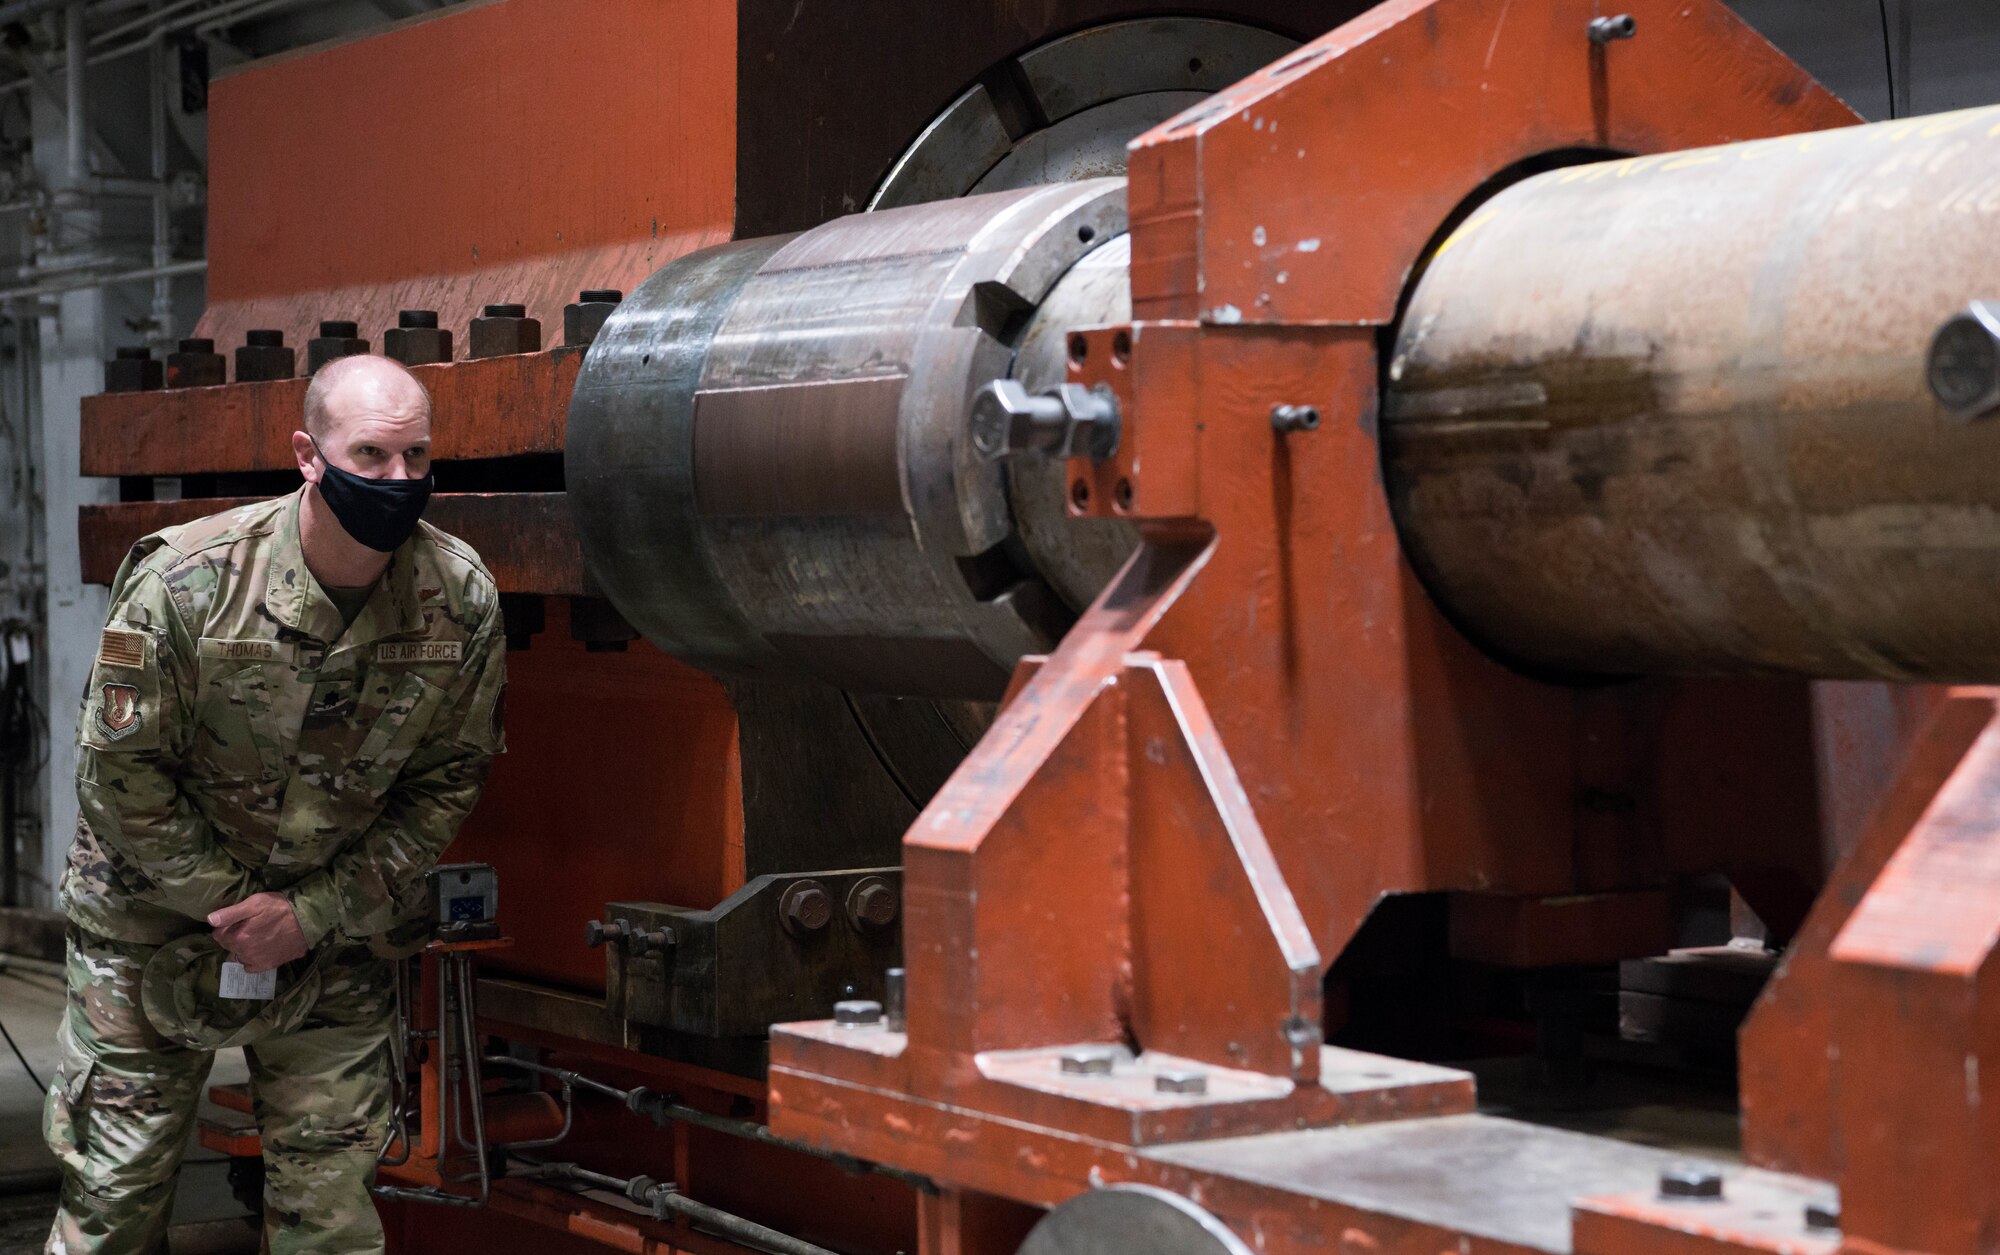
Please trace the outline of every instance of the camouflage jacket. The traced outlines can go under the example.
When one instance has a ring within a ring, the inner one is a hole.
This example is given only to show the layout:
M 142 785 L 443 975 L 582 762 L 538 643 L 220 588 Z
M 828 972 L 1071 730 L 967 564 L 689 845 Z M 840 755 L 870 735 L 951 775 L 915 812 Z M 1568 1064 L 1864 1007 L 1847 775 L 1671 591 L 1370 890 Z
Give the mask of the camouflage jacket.
M 469 812 L 503 743 L 504 638 L 495 584 L 471 548 L 427 524 L 393 554 L 389 567 L 351 627 L 308 571 L 299 540 L 300 492 L 164 530 L 137 543 L 119 570 L 79 723 L 79 825 L 61 887 L 62 905 L 78 926 L 115 940 L 158 944 L 205 927 L 207 914 L 264 889 L 286 894 L 311 945 L 336 933 L 355 940 L 381 933 L 419 914 L 424 878 Z

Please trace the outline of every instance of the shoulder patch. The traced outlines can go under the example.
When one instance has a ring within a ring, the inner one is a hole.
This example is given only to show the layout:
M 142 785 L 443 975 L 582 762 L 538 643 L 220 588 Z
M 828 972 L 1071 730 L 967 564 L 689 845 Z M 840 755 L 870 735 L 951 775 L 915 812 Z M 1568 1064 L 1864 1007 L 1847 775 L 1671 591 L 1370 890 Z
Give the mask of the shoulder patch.
M 125 668 L 142 668 L 146 663 L 146 634 L 135 630 L 106 627 L 102 632 L 96 662 L 101 665 Z
M 98 706 L 96 717 L 97 729 L 107 741 L 119 741 L 139 731 L 145 720 L 141 689 L 134 685 L 108 682 L 102 686 L 102 699 Z
M 378 663 L 450 662 L 461 662 L 463 655 L 463 641 L 401 641 L 380 643 L 376 648 L 375 659 Z

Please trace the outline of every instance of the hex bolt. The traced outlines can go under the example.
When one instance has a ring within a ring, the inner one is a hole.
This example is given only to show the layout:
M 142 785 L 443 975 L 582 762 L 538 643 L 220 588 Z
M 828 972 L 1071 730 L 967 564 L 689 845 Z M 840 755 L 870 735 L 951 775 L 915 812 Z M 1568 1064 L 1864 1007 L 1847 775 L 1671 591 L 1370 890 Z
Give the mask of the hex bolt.
M 807 879 L 794 882 L 783 891 L 779 903 L 781 923 L 794 936 L 802 937 L 825 928 L 832 918 L 834 907 L 833 899 L 822 883 L 816 880 Z
M 885 978 L 885 1013 L 887 1028 L 894 1033 L 907 1031 L 905 969 L 900 967 L 886 969 Z
M 1615 41 L 1635 38 L 1637 28 L 1636 19 L 1630 14 L 1620 14 L 1615 16 L 1593 18 L 1588 25 L 1588 35 L 1591 43 L 1602 46 Z
M 407 366 L 412 366 L 451 361 L 454 347 L 452 332 L 439 328 L 438 313 L 433 310 L 401 310 L 398 315 L 397 326 L 385 331 L 383 351 L 385 355 Z
M 539 320 L 528 317 L 525 305 L 514 303 L 486 304 L 482 316 L 471 320 L 468 351 L 469 358 L 479 358 L 537 352 L 541 346 L 541 326 Z
M 1032 396 L 1017 380 L 997 379 L 979 389 L 971 410 L 971 429 L 975 454 L 985 461 L 997 461 L 1034 451 L 1056 458 L 1087 456 L 1101 461 L 1112 456 L 1118 445 L 1120 416 L 1116 399 L 1103 384 L 1091 389 L 1075 383 L 1059 384 Z
M 893 887 L 881 877 L 869 876 L 862 879 L 853 886 L 846 899 L 846 910 L 849 921 L 857 930 L 866 934 L 878 934 L 892 927 L 899 913 L 898 895 Z
M 343 356 L 363 354 L 369 352 L 369 341 L 358 336 L 358 324 L 349 320 L 324 320 L 319 325 L 319 335 L 307 342 L 307 374 L 312 375 L 329 362 Z
M 1963 312 L 1946 321 L 1934 335 L 1927 355 L 1926 380 L 1934 397 L 1959 421 L 1973 421 L 2000 410 L 2000 302 L 1975 301 Z
M 296 373 L 296 351 L 285 345 L 283 332 L 275 329 L 253 329 L 246 332 L 245 344 L 235 350 L 235 377 L 238 383 L 292 378 Z
M 1662 1170 L 1659 1179 L 1659 1194 L 1661 1198 L 1674 1201 L 1716 1201 L 1723 1198 L 1723 1177 L 1714 1170 L 1695 1165 L 1675 1165 Z
M 589 345 L 623 298 L 623 292 L 615 289 L 587 289 L 580 292 L 577 301 L 564 307 L 564 345 L 570 347 L 584 347 Z
M 883 1019 L 883 1009 L 880 1003 L 870 1000 L 845 1000 L 834 1003 L 834 1023 L 841 1028 L 858 1028 L 879 1026 Z
M 635 957 L 644 957 L 650 954 L 663 954 L 675 947 L 677 939 L 672 929 L 665 928 L 649 931 L 643 931 L 629 927 L 623 942 L 626 952 Z
M 616 942 L 626 937 L 629 927 L 628 921 L 623 920 L 607 923 L 593 919 L 586 921 L 584 928 L 584 938 L 586 946 L 590 948 L 600 948 L 608 942 Z
M 150 349 L 144 346 L 128 346 L 115 349 L 114 358 L 105 364 L 104 392 L 132 392 L 154 390 L 163 387 L 164 377 L 162 364 L 153 358 Z
M 1273 406 L 1270 415 L 1272 427 L 1280 433 L 1316 431 L 1320 424 L 1320 414 L 1316 407 L 1308 405 L 1277 404 Z
M 1060 1057 L 1060 1071 L 1066 1075 L 1089 1076 L 1105 1076 L 1111 1074 L 1117 1058 L 1117 1051 L 1111 1047 L 1097 1046 L 1087 1046 L 1066 1050 Z
M 1190 1095 L 1202 1095 L 1207 1093 L 1208 1085 L 1207 1072 L 1196 1069 L 1163 1069 L 1155 1074 L 1155 1088 L 1157 1092 Z

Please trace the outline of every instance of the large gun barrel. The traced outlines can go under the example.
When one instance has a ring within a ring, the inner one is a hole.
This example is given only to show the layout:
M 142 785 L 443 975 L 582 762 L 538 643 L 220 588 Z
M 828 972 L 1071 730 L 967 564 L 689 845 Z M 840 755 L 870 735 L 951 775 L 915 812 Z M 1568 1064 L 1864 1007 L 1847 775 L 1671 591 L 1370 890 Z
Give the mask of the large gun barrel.
M 1990 109 L 1556 170 L 1513 185 L 1476 209 L 1436 252 L 1407 306 L 1390 368 L 1382 428 L 1388 481 L 1404 543 L 1431 593 L 1468 633 L 1502 656 L 1549 671 L 1599 673 L 1775 673 L 1936 681 L 1992 680 L 2000 672 L 2000 421 L 1975 414 L 1995 371 L 1992 340 L 1968 323 L 1939 344 L 1940 383 L 1956 410 L 1926 385 L 1934 337 L 1976 299 L 2000 296 L 2000 112 Z

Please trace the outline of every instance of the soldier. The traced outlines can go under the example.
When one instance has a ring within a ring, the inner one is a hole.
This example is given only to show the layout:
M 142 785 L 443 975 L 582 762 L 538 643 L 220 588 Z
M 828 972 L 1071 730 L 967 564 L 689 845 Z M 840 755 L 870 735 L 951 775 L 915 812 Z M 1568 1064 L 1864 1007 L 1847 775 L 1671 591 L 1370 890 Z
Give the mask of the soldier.
M 381 1251 L 383 1233 L 368 1191 L 388 1124 L 394 972 L 374 951 L 421 912 L 424 878 L 473 806 L 502 739 L 504 637 L 493 580 L 469 546 L 418 520 L 430 493 L 430 398 L 411 374 L 385 357 L 353 356 L 326 365 L 307 388 L 303 429 L 290 439 L 305 485 L 292 495 L 212 516 L 141 539 L 118 572 L 79 725 L 79 823 L 60 891 L 68 918 L 68 1003 L 61 1062 L 46 1102 L 44 1133 L 65 1171 L 49 1252 L 149 1253 L 162 1248 L 177 1168 L 216 1047 L 246 1043 L 266 1171 L 264 1234 L 268 1251 Z

